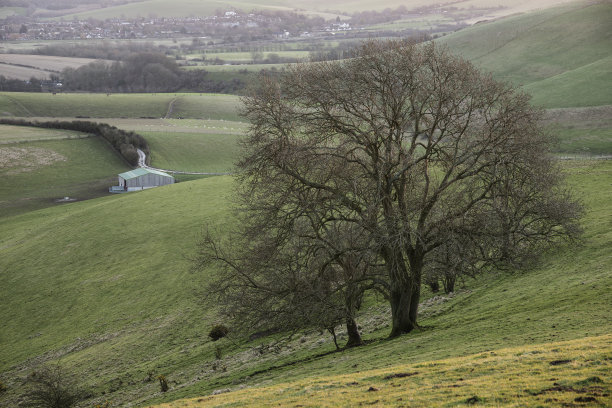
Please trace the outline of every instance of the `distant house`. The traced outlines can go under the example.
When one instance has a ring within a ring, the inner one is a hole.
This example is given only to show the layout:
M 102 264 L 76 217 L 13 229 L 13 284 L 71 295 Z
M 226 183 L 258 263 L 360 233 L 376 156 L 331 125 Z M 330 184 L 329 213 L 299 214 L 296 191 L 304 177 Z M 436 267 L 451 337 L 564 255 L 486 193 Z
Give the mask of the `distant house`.
M 112 186 L 110 190 L 112 192 L 136 191 L 175 183 L 174 177 L 161 171 L 143 168 L 139 168 L 119 174 L 118 176 L 119 186 Z

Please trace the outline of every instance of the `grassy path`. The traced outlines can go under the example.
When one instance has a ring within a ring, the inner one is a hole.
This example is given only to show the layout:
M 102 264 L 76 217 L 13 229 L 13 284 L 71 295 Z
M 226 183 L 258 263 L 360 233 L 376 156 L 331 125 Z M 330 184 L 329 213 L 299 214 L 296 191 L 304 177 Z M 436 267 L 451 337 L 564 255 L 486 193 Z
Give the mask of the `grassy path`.
M 167 112 L 164 118 L 165 119 L 170 119 L 173 112 L 174 104 L 177 100 L 179 98 L 173 98 L 169 103 Z

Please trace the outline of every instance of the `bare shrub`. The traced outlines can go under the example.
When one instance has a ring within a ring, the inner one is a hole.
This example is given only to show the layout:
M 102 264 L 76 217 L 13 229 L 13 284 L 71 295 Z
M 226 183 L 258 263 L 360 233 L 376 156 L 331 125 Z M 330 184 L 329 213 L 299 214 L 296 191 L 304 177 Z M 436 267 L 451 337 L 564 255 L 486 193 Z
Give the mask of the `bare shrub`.
M 45 366 L 33 372 L 26 378 L 27 390 L 25 396 L 26 406 L 32 407 L 49 408 L 69 408 L 74 406 L 84 398 L 84 393 L 69 377 L 59 365 Z

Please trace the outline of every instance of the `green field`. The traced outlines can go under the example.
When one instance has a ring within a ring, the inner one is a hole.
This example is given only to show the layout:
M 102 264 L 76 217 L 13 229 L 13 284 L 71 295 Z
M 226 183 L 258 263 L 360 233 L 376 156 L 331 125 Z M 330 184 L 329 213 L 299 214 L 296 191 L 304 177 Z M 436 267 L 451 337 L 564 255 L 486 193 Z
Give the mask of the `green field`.
M 545 121 L 546 126 L 549 131 L 558 136 L 559 143 L 556 151 L 560 153 L 581 154 L 612 154 L 612 105 L 608 105 L 599 107 L 569 108 L 551 109 L 547 111 Z
M 594 106 L 612 103 L 612 95 L 606 85 L 612 82 L 612 71 L 610 63 L 612 27 L 609 23 L 612 19 L 612 4 L 608 2 L 591 3 L 578 2 L 566 6 L 508 18 L 490 23 L 477 25 L 442 38 L 440 42 L 448 45 L 451 50 L 469 59 L 484 69 L 493 72 L 495 77 L 521 85 L 534 96 L 534 103 L 549 108 L 575 106 Z
M 0 279 L 7 284 L 0 287 L 4 307 L 12 312 L 0 335 L 0 370 L 9 390 L 4 398 L 15 398 L 20 388 L 14 378 L 27 375 L 39 362 L 60 359 L 63 365 L 77 375 L 83 385 L 94 392 L 98 401 L 109 399 L 121 406 L 129 400 L 139 405 L 209 394 L 216 389 L 300 381 L 316 382 L 315 377 L 345 375 L 361 371 L 468 355 L 497 349 L 610 334 L 612 327 L 607 312 L 612 300 L 612 259 L 609 253 L 612 236 L 609 186 L 612 181 L 612 162 L 577 161 L 564 163 L 572 185 L 588 207 L 583 244 L 546 255 L 542 267 L 527 271 L 494 274 L 467 281 L 455 296 L 422 308 L 421 330 L 391 341 L 383 340 L 388 332 L 387 303 L 370 303 L 358 320 L 370 345 L 251 375 L 255 372 L 334 350 L 330 337 L 309 332 L 282 347 L 279 352 L 253 353 L 253 347 L 269 343 L 268 338 L 251 343 L 224 341 L 213 343 L 205 336 L 214 320 L 214 313 L 198 304 L 199 289 L 207 278 L 206 273 L 190 274 L 188 260 L 202 226 L 222 227 L 229 222 L 227 207 L 232 184 L 230 177 L 216 177 L 135 193 L 92 200 L 0 219 Z M 171 381 L 171 390 L 162 397 L 156 382 L 142 382 L 149 370 L 166 375 Z M 222 347 L 223 359 L 215 363 L 215 346 Z
M 218 58 L 228 62 L 245 63 L 253 62 L 253 56 L 251 52 L 212 52 L 208 52 L 204 54 L 207 60 L 213 60 Z M 275 54 L 282 58 L 288 58 L 300 60 L 306 59 L 310 56 L 310 51 L 289 50 L 291 51 L 280 51 L 266 52 L 260 53 L 263 59 L 269 58 L 271 54 Z
M 161 132 L 140 132 L 146 139 L 152 152 L 150 165 L 158 168 L 194 172 L 232 172 L 234 162 L 238 156 L 239 151 L 238 142 L 240 134 L 232 134 Z
M 233 65 L 216 65 L 194 66 L 189 66 L 184 69 L 204 69 L 210 73 L 227 72 L 236 73 L 237 71 L 246 70 L 249 72 L 259 72 L 262 70 L 268 70 L 275 69 L 279 70 L 286 66 L 286 64 L 237 64 Z
M 522 88 L 533 96 L 532 103 L 537 106 L 550 107 L 578 107 L 607 105 L 612 104 L 612 92 L 608 92 L 612 79 L 612 56 L 610 56 L 572 70 L 564 72 L 546 79 L 528 84 Z
M 237 107 L 239 103 L 239 98 L 233 95 L 211 94 L 100 94 L 65 94 L 0 92 L 0 115 L 7 116 L 34 117 L 121 118 L 162 118 L 168 116 L 172 118 L 184 118 L 238 120 Z
M 239 97 L 234 95 L 212 94 L 185 94 L 175 100 L 170 118 L 212 119 L 216 120 L 237 121 L 245 121 L 238 115 Z
M 3 141 L 0 145 L 0 218 L 51 206 L 57 206 L 56 200 L 67 196 L 79 200 L 84 200 L 107 195 L 109 186 L 117 183 L 117 174 L 129 169 L 128 165 L 119 157 L 103 139 L 96 137 L 76 139 L 87 135 L 80 135 L 75 132 L 63 132 L 41 129 L 19 128 L 20 142 L 4 143 L 7 139 L 14 141 L 15 136 L 12 132 L 6 137 L 7 128 L 0 125 L 0 137 Z M 66 140 L 59 140 L 67 137 L 72 139 Z M 23 141 L 29 139 L 33 141 Z

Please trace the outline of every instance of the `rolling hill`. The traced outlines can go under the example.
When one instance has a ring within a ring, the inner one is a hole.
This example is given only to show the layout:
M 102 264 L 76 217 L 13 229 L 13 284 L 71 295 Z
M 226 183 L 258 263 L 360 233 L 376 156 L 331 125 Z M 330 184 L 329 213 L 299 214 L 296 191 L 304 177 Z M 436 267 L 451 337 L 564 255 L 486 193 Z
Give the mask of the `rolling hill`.
M 309 330 L 283 342 L 275 335 L 249 340 L 231 336 L 213 343 L 207 334 L 214 324 L 221 323 L 202 289 L 214 270 L 192 273 L 190 268 L 197 241 L 204 227 L 223 233 L 231 223 L 232 177 L 211 177 L 140 192 L 58 204 L 53 199 L 99 188 L 127 167 L 100 139 L 40 129 L 0 127 L 0 150 L 26 151 L 17 162 L 2 152 L 0 192 L 0 306 L 6 314 L 0 334 L 0 380 L 7 390 L 0 394 L 0 406 L 15 406 L 21 398 L 24 378 L 43 364 L 59 363 L 90 395 L 83 407 L 108 402 L 112 406 L 145 406 L 168 403 L 167 407 L 267 405 L 352 406 L 360 403 L 375 406 L 459 406 L 476 404 L 499 406 L 607 406 L 612 392 L 612 323 L 608 317 L 612 298 L 612 207 L 612 160 L 574 160 L 560 162 L 572 189 L 585 203 L 584 239 L 544 255 L 541 264 L 532 269 L 491 273 L 463 281 L 453 295 L 434 295 L 425 289 L 418 331 L 388 341 L 388 303 L 374 295 L 367 299 L 357 319 L 368 345 L 337 352 L 328 334 Z M 547 108 L 547 121 L 562 138 L 561 151 L 612 153 L 610 82 L 610 2 L 580 3 L 484 23 L 442 38 L 451 48 L 533 94 L 534 102 Z M 227 169 L 236 153 L 234 141 L 246 126 L 237 114 L 237 96 L 188 94 L 64 95 L 0 93 L 0 115 L 34 117 L 89 117 L 143 133 L 151 143 L 153 165 L 192 170 Z M 162 374 L 168 379 L 170 391 L 162 393 L 155 377 Z M 374 7 L 370 0 L 350 2 L 351 7 Z M 347 337 L 339 328 L 340 342 Z
M 130 401 L 141 404 L 207 394 L 218 389 L 248 387 L 296 381 L 317 382 L 316 378 L 350 374 L 355 372 L 418 363 L 512 347 L 607 335 L 612 329 L 606 312 L 611 303 L 612 267 L 608 249 L 612 240 L 609 209 L 612 164 L 608 162 L 577 161 L 565 163 L 572 185 L 584 199 L 589 212 L 584 222 L 586 234 L 583 244 L 547 255 L 542 266 L 534 270 L 495 274 L 468 281 L 453 297 L 424 300 L 422 330 L 392 341 L 383 340 L 388 332 L 385 303 L 370 302 L 359 321 L 370 346 L 326 355 L 334 348 L 329 337 L 309 332 L 273 352 L 267 351 L 272 339 L 211 342 L 206 335 L 214 321 L 214 311 L 203 309 L 197 300 L 203 295 L 199 290 L 208 275 L 189 273 L 189 256 L 203 224 L 218 229 L 230 221 L 227 209 L 232 179 L 223 176 L 159 188 L 140 193 L 89 200 L 0 219 L 0 270 L 2 307 L 12 312 L 0 336 L 0 376 L 10 389 L 4 397 L 10 402 L 20 391 L 18 379 L 42 363 L 60 360 L 95 396 L 94 402 L 109 399 L 120 405 Z M 166 375 L 171 381 L 171 390 L 163 395 L 155 382 L 143 382 L 149 371 Z M 214 359 L 217 345 L 221 351 L 221 360 Z M 579 372 L 598 374 L 596 369 Z
M 521 86 L 534 96 L 534 103 L 547 108 L 578 106 L 594 106 L 612 104 L 612 95 L 603 84 L 612 82 L 612 68 L 610 64 L 612 37 L 612 26 L 608 23 L 612 18 L 612 3 L 605 1 L 593 2 L 580 2 L 523 15 L 519 15 L 492 22 L 479 24 L 439 39 L 454 52 L 470 60 L 483 69 L 494 73 L 495 77 Z
M 221 119 L 225 120 L 240 121 L 237 111 L 239 98 L 233 95 L 215 94 L 115 94 L 67 94 L 0 92 L 0 115 L 5 116 L 32 117 L 53 117 L 102 118 L 135 118 L 152 119 L 165 117 L 170 118 Z
M 383 3 L 370 0 L 339 0 L 332 4 L 322 0 L 303 0 L 299 1 L 281 0 L 229 0 L 225 1 L 213 0 L 200 1 L 194 0 L 180 0 L 170 3 L 159 0 L 142 0 L 128 2 L 124 4 L 110 4 L 102 8 L 91 5 L 50 13 L 41 9 L 36 12 L 40 15 L 53 14 L 54 18 L 72 19 L 76 18 L 81 19 L 93 18 L 100 19 L 126 17 L 147 17 L 154 16 L 177 17 L 200 15 L 212 15 L 218 10 L 223 10 L 235 8 L 246 11 L 266 9 L 273 10 L 298 11 L 305 14 L 318 15 L 328 19 L 332 19 L 339 15 L 344 15 L 360 11 L 377 10 L 382 10 L 386 8 L 396 8 L 404 4 L 408 9 L 426 6 L 431 6 L 431 2 L 424 0 L 412 0 L 408 3 L 404 0 L 390 0 Z M 506 1 L 492 0 L 461 0 L 450 2 L 442 2 L 438 4 L 443 7 L 447 6 L 462 10 L 480 11 L 482 15 L 492 18 L 497 18 L 515 13 L 522 12 L 564 3 L 570 0 L 541 0 L 537 2 L 522 0 L 510 0 Z

